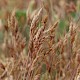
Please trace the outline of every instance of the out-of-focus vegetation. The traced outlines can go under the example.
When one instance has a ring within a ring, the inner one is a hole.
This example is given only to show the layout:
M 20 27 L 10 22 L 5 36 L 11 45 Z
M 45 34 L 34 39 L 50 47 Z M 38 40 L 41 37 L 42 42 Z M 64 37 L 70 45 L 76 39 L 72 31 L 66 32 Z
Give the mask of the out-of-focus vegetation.
M 0 0 L 0 80 L 80 80 L 80 0 Z

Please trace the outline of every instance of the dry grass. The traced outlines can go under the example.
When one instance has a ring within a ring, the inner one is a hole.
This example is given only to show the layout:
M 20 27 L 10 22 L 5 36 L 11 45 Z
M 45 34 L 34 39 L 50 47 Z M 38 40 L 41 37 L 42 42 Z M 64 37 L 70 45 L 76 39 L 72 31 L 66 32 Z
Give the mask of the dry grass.
M 27 23 L 30 27 L 29 38 L 28 49 L 26 52 L 26 40 L 27 40 L 23 34 L 21 32 L 18 25 L 18 22 L 15 15 L 16 14 L 16 10 L 13 10 L 11 14 L 8 15 L 7 25 L 3 28 L 5 28 L 4 35 L 4 41 L 5 49 L 4 47 L 5 55 L 5 60 L 0 60 L 0 80 L 79 80 L 80 78 L 80 44 L 79 39 L 80 41 L 79 34 L 80 30 L 78 22 L 75 21 L 71 18 L 68 24 L 69 31 L 64 31 L 63 35 L 59 35 L 59 30 L 60 16 L 58 16 L 57 20 L 55 20 L 52 18 L 53 12 L 52 10 L 53 6 L 50 7 L 47 5 L 52 4 L 47 2 L 47 4 L 43 2 L 43 4 L 41 7 L 31 14 L 30 15 L 28 11 L 27 14 L 28 19 Z M 76 9 L 74 5 L 72 4 L 70 4 L 74 7 L 72 7 L 68 5 L 71 9 L 72 10 L 67 9 L 69 10 L 64 14 L 69 14 L 69 12 L 74 12 Z M 56 12 L 58 8 L 55 7 Z

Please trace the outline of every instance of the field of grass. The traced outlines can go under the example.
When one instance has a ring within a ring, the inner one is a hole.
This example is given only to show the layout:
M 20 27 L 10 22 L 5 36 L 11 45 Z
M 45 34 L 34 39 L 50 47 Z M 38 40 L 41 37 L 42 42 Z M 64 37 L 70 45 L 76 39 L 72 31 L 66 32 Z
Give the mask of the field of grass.
M 80 0 L 0 0 L 0 80 L 80 80 Z

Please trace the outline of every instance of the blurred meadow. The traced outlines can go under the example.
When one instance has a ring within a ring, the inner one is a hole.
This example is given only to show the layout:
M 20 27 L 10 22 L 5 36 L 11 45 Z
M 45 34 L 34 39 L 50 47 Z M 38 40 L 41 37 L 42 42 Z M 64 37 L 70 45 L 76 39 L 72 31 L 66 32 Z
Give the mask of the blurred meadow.
M 80 80 L 80 0 L 0 0 L 0 80 Z

